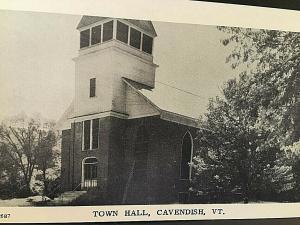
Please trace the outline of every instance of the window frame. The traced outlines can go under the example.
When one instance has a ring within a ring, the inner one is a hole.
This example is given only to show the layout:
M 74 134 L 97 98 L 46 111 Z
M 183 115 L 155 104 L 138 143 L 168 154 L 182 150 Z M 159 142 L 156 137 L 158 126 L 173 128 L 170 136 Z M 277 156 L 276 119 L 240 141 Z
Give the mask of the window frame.
M 142 33 L 141 42 L 141 51 L 148 54 L 152 55 L 153 49 L 153 41 L 154 41 L 153 37 L 150 36 L 144 33 Z M 150 38 L 151 42 L 151 47 L 150 49 L 149 47 L 150 53 L 145 50 L 144 49 L 144 41 L 145 43 L 144 37 L 146 38 Z
M 81 164 L 81 184 L 83 188 L 89 188 L 96 187 L 98 186 L 99 172 L 98 173 L 99 167 L 99 162 L 96 156 L 90 156 L 82 159 Z M 85 161 L 89 160 L 90 159 L 95 159 L 95 161 L 90 163 Z M 88 177 L 90 178 L 88 180 L 87 177 Z M 88 176 L 92 176 L 90 177 Z
M 130 27 L 129 25 L 124 23 L 125 22 L 121 22 L 120 20 L 117 20 L 116 25 L 117 23 L 116 32 L 116 40 L 117 40 L 125 44 L 129 44 L 130 36 Z M 120 23 L 120 26 L 126 26 L 127 28 L 127 35 L 126 39 L 127 38 L 126 42 L 122 40 L 118 39 L 118 33 L 119 35 L 118 31 L 119 25 Z
M 140 50 L 141 50 L 142 42 L 142 38 L 143 32 L 142 32 L 139 30 L 133 27 L 129 27 L 130 31 L 129 40 L 129 45 L 134 48 Z M 137 46 L 134 46 L 135 42 L 133 39 L 131 39 L 133 31 L 137 33 L 135 34 L 139 34 L 139 44 L 138 48 Z
M 85 162 L 89 159 L 94 159 L 94 157 L 89 157 L 91 158 L 86 158 L 84 162 L 83 161 L 84 171 L 84 180 L 93 180 L 97 179 L 97 167 L 98 161 L 92 162 L 93 163 Z
M 102 42 L 102 38 L 103 26 L 102 28 L 103 24 L 99 24 L 99 25 L 94 26 L 90 28 L 91 31 L 90 40 L 91 38 L 90 42 L 90 46 L 95 46 L 93 45 L 101 44 Z M 100 37 L 99 42 L 97 42 L 93 43 L 93 31 L 98 28 L 100 27 Z
M 103 22 L 102 25 L 102 37 L 101 41 L 103 41 L 100 43 L 108 42 L 112 40 L 114 40 L 114 34 L 115 30 L 114 26 L 115 26 L 114 20 L 110 20 L 110 21 Z M 109 24 L 107 23 L 112 23 L 112 25 L 111 30 L 112 28 L 111 38 L 106 40 L 104 40 L 104 28 L 105 24 Z
M 94 78 L 90 78 L 89 89 L 89 98 L 93 98 L 97 97 L 96 92 L 96 85 L 97 87 L 96 83 L 97 81 L 95 77 Z M 92 84 L 94 84 L 94 88 L 93 86 L 94 89 L 92 89 Z M 92 83 L 93 82 L 95 83 Z
M 82 151 L 88 151 L 95 150 L 99 149 L 99 142 L 100 124 L 100 119 L 98 118 L 93 118 L 95 119 L 90 119 L 82 121 Z M 89 148 L 86 149 L 85 146 L 85 122 L 88 122 L 86 121 L 90 121 L 89 136 Z M 93 133 L 94 120 L 95 122 L 97 119 L 98 123 L 98 129 L 97 131 L 98 135 L 96 137 L 97 143 L 97 147 L 95 148 L 93 148 L 93 139 L 94 141 L 93 135 L 94 131 Z
M 80 32 L 80 49 L 82 49 L 90 47 L 91 39 L 91 37 L 90 28 L 86 28 L 88 29 L 85 29 L 81 31 Z M 88 36 L 88 40 L 87 45 L 82 46 L 82 35 L 85 31 L 86 32 Z
M 92 121 L 91 124 L 91 128 L 92 132 L 90 138 L 91 136 L 91 150 L 98 149 L 99 147 L 99 140 L 100 124 L 100 119 L 98 118 L 97 118 L 90 120 Z M 95 132 L 94 128 L 95 130 L 94 123 L 96 121 L 97 121 L 96 131 L 97 131 L 95 136 Z M 94 144 L 96 139 L 96 145 L 94 148 Z
M 83 28 L 79 30 L 81 32 L 87 30 L 89 30 L 89 45 L 85 47 L 80 48 L 80 50 L 99 45 L 100 44 L 115 40 L 123 44 L 125 44 L 131 47 L 144 53 L 152 56 L 153 55 L 154 37 L 154 36 L 149 33 L 144 31 L 140 28 L 130 23 L 125 20 L 119 19 L 113 19 L 111 20 L 104 20 L 100 22 L 96 23 L 91 26 Z M 117 34 L 118 22 L 123 24 L 124 25 L 128 26 L 128 38 L 127 43 L 126 43 L 121 40 L 117 39 Z M 130 44 L 131 38 L 131 31 L 132 29 L 136 30 L 141 33 L 140 38 L 140 47 L 138 48 Z M 107 40 L 103 40 L 104 36 L 104 24 L 110 23 L 108 22 L 112 22 L 112 38 Z M 101 26 L 101 35 L 100 42 L 98 43 L 92 43 L 93 28 L 100 26 Z M 151 48 L 151 53 L 148 52 L 143 50 L 143 43 L 144 35 L 145 35 L 152 39 Z
M 83 133 L 82 138 L 83 136 L 82 141 L 82 150 L 85 151 L 89 150 L 90 149 L 90 145 L 91 139 L 90 140 L 91 134 L 91 122 L 90 120 L 86 120 L 82 122 L 82 135 Z M 85 126 L 89 121 L 89 127 L 88 131 L 89 133 L 88 138 L 90 139 L 86 140 L 86 126 Z M 86 148 L 87 144 L 86 146 L 87 142 L 86 144 L 87 140 L 89 142 L 88 144 L 88 148 Z
M 189 131 L 186 131 L 182 138 L 181 145 L 181 150 L 180 167 L 180 180 L 190 180 L 191 182 L 192 178 L 192 167 L 193 166 L 189 165 L 188 164 L 189 170 L 188 178 L 183 178 L 182 175 L 183 175 L 182 172 L 182 168 L 183 152 L 183 148 L 184 140 L 187 134 L 188 136 L 189 137 L 191 142 L 190 157 L 189 163 L 192 163 L 193 159 L 194 144 L 193 137 Z

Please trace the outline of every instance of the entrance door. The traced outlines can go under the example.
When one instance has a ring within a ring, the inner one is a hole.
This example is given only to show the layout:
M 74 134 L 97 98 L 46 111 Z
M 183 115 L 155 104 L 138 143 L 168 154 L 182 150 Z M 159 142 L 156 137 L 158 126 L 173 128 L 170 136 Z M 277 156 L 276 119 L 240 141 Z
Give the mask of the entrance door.
M 97 187 L 97 168 L 98 160 L 94 157 L 88 157 L 90 158 L 85 158 L 82 162 L 82 180 L 81 187 L 84 189 L 88 188 L 92 188 Z

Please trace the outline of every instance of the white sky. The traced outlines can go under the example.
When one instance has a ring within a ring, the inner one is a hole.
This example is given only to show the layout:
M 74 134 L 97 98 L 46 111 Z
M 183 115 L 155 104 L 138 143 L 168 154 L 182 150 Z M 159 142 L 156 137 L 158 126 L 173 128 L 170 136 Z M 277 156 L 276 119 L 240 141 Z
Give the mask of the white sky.
M 76 28 L 81 16 L 30 12 L 0 11 L 0 89 L 0 121 L 6 117 L 25 113 L 29 115 L 39 113 L 45 118 L 57 120 L 66 109 L 74 97 L 74 64 L 72 60 L 77 54 L 79 46 L 79 34 Z M 209 26 L 153 22 L 158 36 L 155 40 L 154 49 L 154 62 L 159 65 L 156 75 L 157 80 L 194 93 L 203 97 L 202 102 L 207 103 L 208 98 L 219 94 L 219 87 L 228 79 L 234 76 L 236 72 L 231 70 L 230 66 L 225 63 L 225 58 L 229 52 L 221 45 L 220 40 L 224 34 L 213 26 Z

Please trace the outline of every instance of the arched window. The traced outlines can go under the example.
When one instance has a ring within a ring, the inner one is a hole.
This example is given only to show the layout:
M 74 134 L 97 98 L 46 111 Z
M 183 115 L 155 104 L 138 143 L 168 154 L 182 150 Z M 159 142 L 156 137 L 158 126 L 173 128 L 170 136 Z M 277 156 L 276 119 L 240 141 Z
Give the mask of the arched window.
M 98 160 L 94 157 L 91 157 L 83 159 L 82 164 L 82 186 L 83 188 L 96 187 L 97 185 L 97 174 Z
M 193 154 L 193 140 L 191 135 L 190 132 L 186 132 L 186 133 L 183 138 L 182 143 L 181 161 L 180 178 L 183 179 L 191 179 L 191 173 L 192 169 L 190 163 L 192 162 Z

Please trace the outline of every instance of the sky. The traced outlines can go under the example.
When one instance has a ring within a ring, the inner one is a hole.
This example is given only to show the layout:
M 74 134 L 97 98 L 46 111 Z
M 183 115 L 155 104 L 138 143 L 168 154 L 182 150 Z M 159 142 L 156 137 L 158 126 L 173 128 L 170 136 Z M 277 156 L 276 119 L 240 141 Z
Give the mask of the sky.
M 0 39 L 0 121 L 8 117 L 25 114 L 29 116 L 39 114 L 44 118 L 58 120 L 74 98 L 75 75 L 73 58 L 77 56 L 79 48 L 79 32 L 75 29 L 81 18 L 81 15 L 72 15 L 14 11 L 4 11 L 0 10 L 0 28 L 1 32 Z M 156 80 L 193 93 L 198 96 L 202 106 L 207 104 L 209 98 L 220 94 L 220 88 L 226 80 L 235 76 L 237 72 L 232 70 L 229 64 L 224 63 L 229 51 L 219 42 L 225 35 L 214 26 L 209 26 L 159 22 L 153 22 L 158 36 L 155 40 L 153 54 L 155 63 L 159 65 L 156 74 Z

